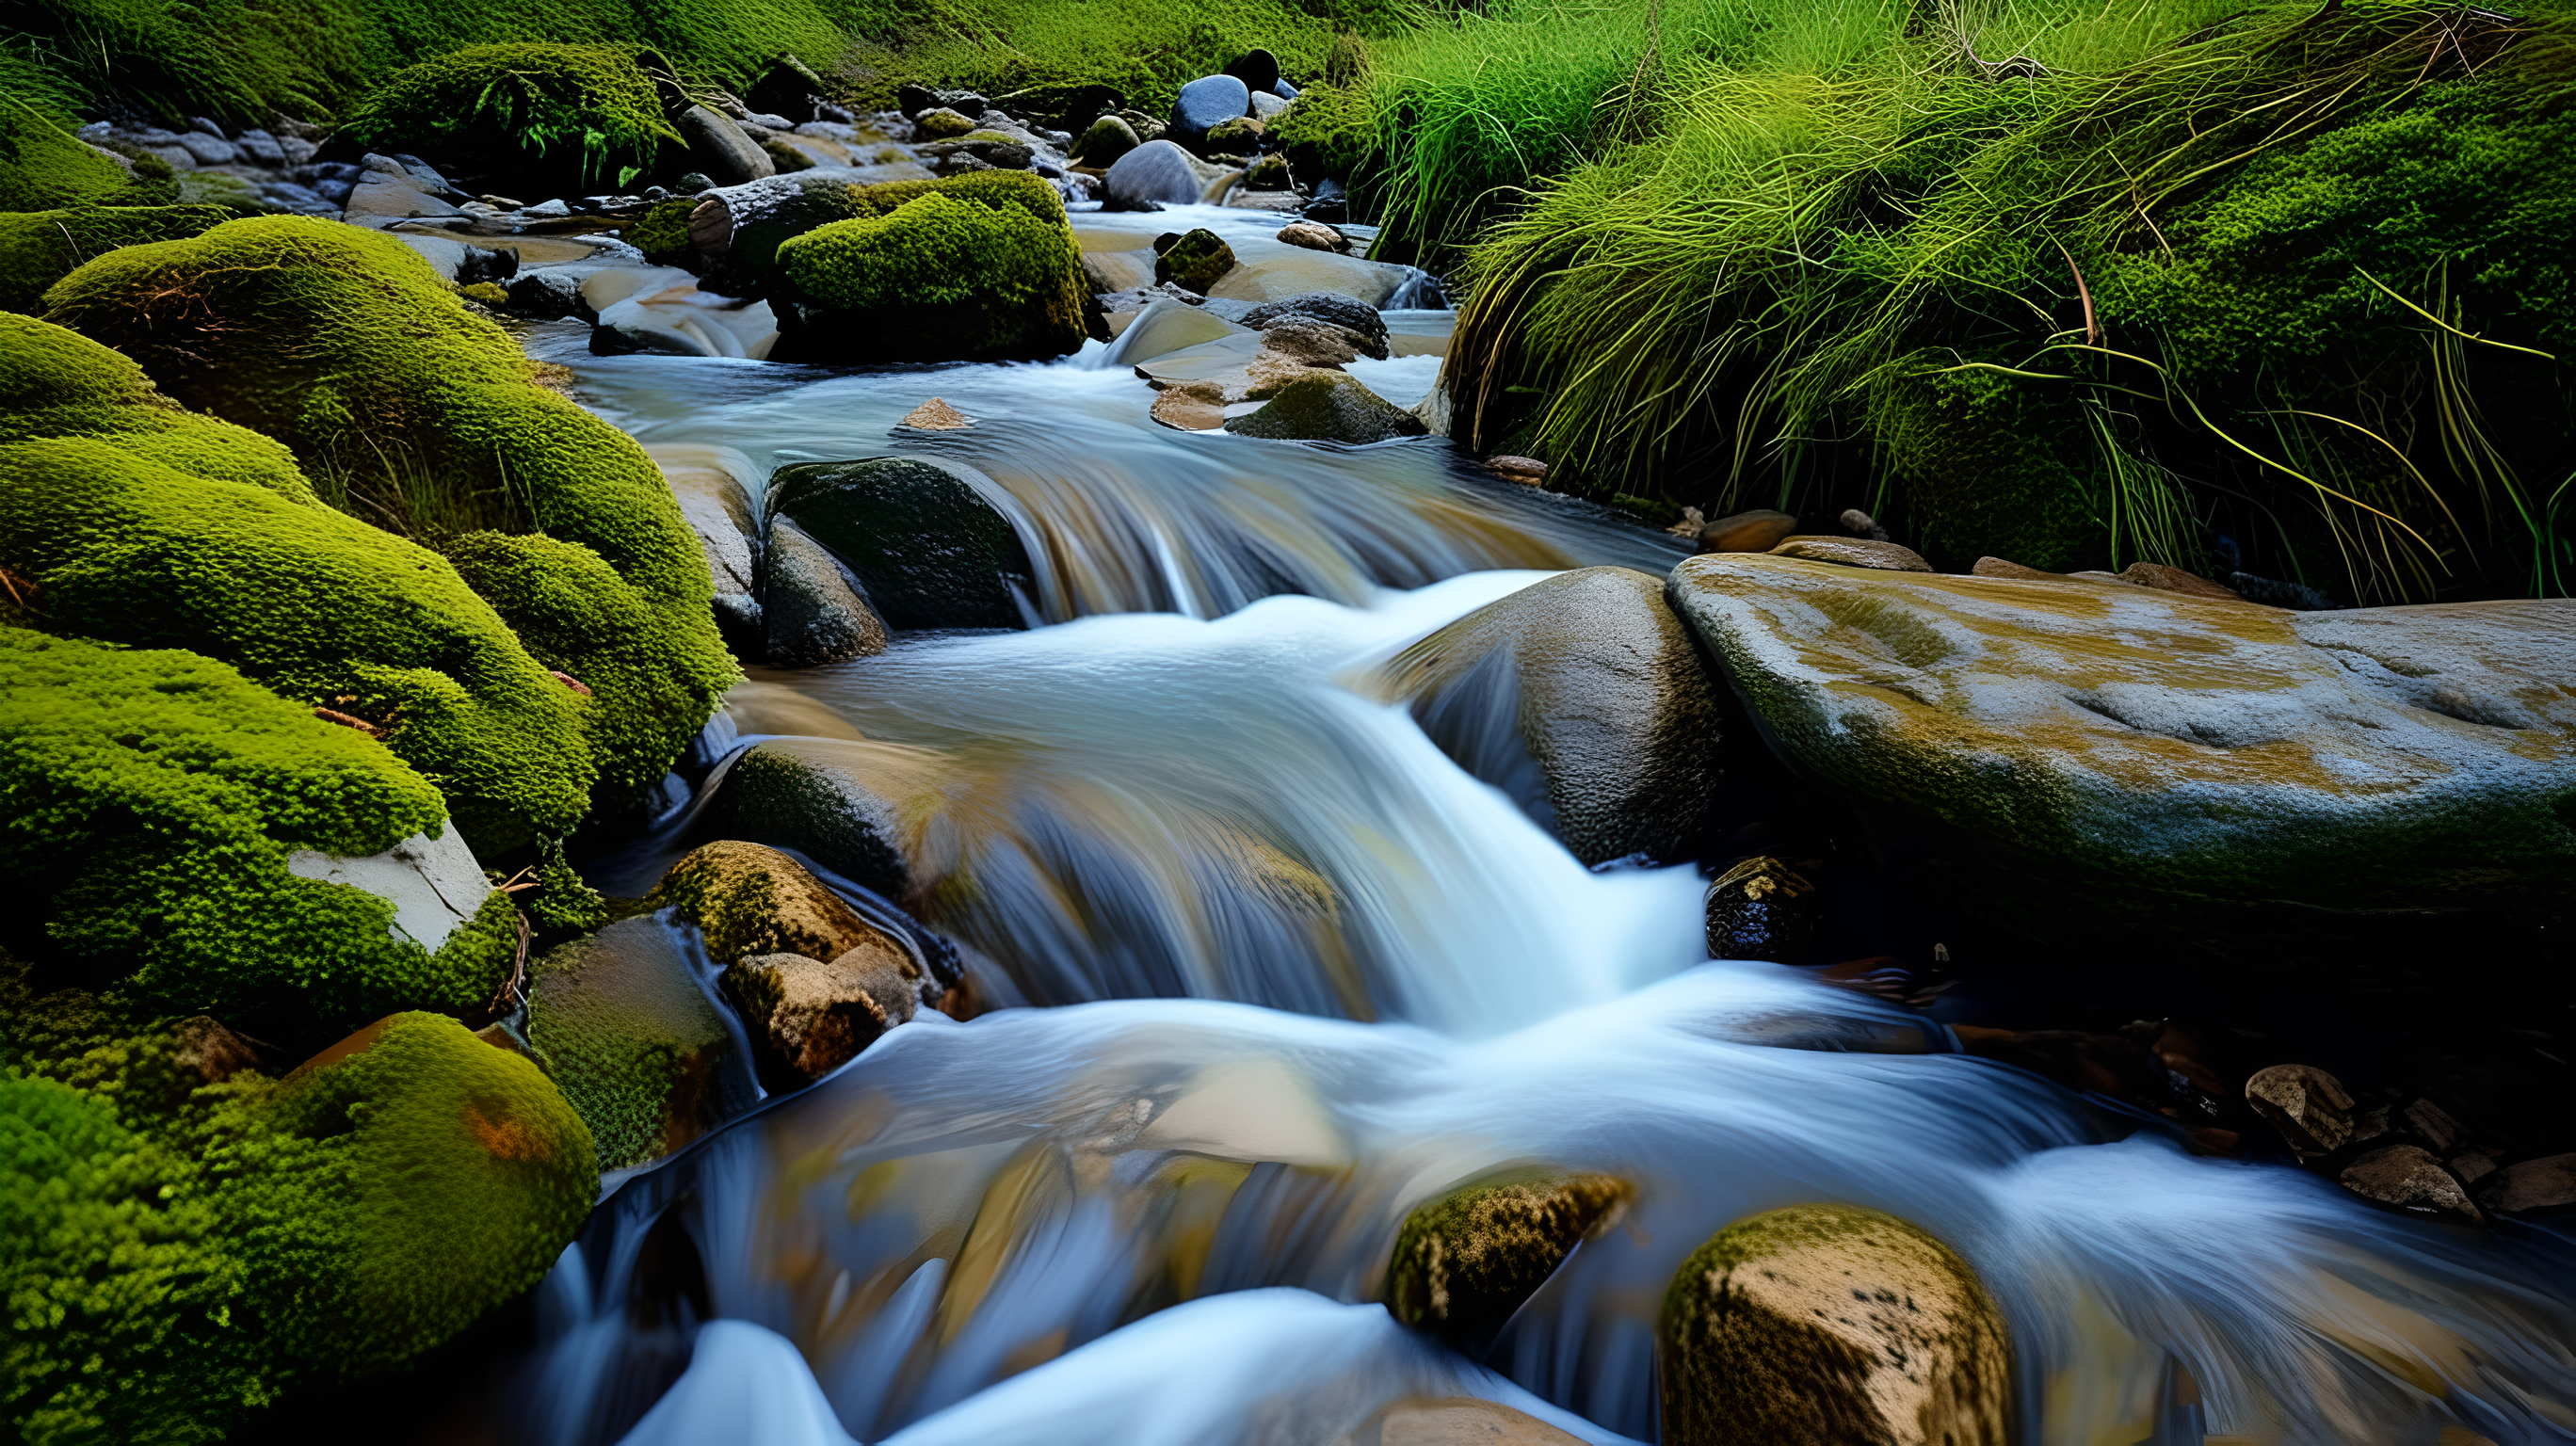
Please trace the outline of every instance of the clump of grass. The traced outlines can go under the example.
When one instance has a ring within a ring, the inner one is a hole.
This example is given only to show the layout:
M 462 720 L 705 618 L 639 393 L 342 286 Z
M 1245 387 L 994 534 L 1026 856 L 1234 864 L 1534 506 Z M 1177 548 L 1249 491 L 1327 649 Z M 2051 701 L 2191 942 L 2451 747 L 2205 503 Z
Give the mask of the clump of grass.
M 2568 345 L 2566 228 L 2576 222 L 2565 17 L 2514 23 L 2406 5 L 2278 8 L 2224 18 L 2214 6 L 2081 9 L 2063 3 L 1879 13 L 1837 1 L 1780 15 L 1755 54 L 1711 57 L 1665 41 L 1653 90 L 1624 97 L 1629 138 L 1593 136 L 1597 157 L 1543 186 L 1471 253 L 1475 289 L 1450 369 L 1471 444 L 1534 449 L 1591 486 L 1733 507 L 1908 513 L 1918 535 L 1962 564 L 2007 537 L 2043 567 L 2140 557 L 2194 563 L 2214 527 L 2240 539 L 2248 561 L 2371 600 L 2548 587 L 2570 406 L 2549 357 Z

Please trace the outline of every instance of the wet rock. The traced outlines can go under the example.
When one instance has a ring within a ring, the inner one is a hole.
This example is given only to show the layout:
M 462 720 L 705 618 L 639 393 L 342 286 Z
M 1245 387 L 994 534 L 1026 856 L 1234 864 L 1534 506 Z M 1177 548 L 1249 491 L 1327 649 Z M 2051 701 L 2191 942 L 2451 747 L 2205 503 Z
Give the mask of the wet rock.
M 461 217 L 466 213 L 441 198 L 391 158 L 370 155 L 344 200 L 343 219 L 349 223 L 382 230 L 404 219 Z
M 889 642 L 886 629 L 843 564 L 786 517 L 772 518 L 762 559 L 766 663 L 781 668 L 816 667 L 882 653 Z
M 1266 130 L 1259 118 L 1243 116 L 1223 121 L 1210 128 L 1200 141 L 1201 151 L 1211 157 L 1223 157 L 1233 161 L 1252 156 L 1260 149 Z
M 1376 307 L 1340 293 L 1325 291 L 1299 294 L 1258 304 L 1244 314 L 1241 324 L 1257 331 L 1285 321 L 1303 319 L 1318 321 L 1371 338 L 1379 348 L 1369 354 L 1384 359 L 1389 335 L 1384 316 Z
M 582 308 L 578 285 L 574 278 L 559 270 L 548 269 L 523 272 L 513 277 L 505 287 L 510 309 L 517 314 L 540 320 L 554 320 L 578 315 Z
M 1697 837 L 1721 779 L 1719 722 L 1711 679 L 1685 628 L 1663 603 L 1657 578 L 1627 568 L 1593 567 L 1563 573 L 1496 601 L 1419 641 L 1385 664 L 1368 684 L 1372 694 L 1407 704 L 1428 737 L 1471 774 L 1503 791 L 1588 865 L 1642 853 L 1657 858 L 1683 857 Z
M 2352 1192 L 2380 1203 L 2423 1214 L 2454 1215 L 2479 1224 L 2485 1219 L 2464 1188 L 2435 1156 L 2415 1144 L 2399 1144 L 2371 1151 L 2358 1157 L 2339 1174 L 2340 1182 Z
M 1500 454 L 1486 459 L 1485 466 L 1507 480 L 1530 486 L 1543 488 L 1548 471 L 1547 464 L 1537 459 L 1510 454 Z
M 181 1020 L 173 1029 L 169 1056 L 174 1062 L 206 1084 L 217 1084 L 244 1070 L 257 1069 L 257 1052 L 247 1041 L 210 1016 L 200 1015 Z
M 1143 143 L 1130 125 L 1116 116 L 1110 115 L 1094 120 L 1071 149 L 1071 158 L 1085 165 L 1107 169 Z
M 1122 332 L 1102 360 L 1103 367 L 1140 366 L 1164 356 L 1232 337 L 1248 337 L 1253 333 L 1212 313 L 1165 296 L 1148 305 Z
M 377 855 L 339 856 L 303 848 L 288 855 L 287 870 L 298 877 L 356 887 L 394 904 L 392 935 L 409 938 L 434 953 L 481 908 L 493 888 L 457 828 L 451 822 L 437 838 L 416 833 Z
M 1736 863 L 1711 883 L 1704 896 L 1705 940 L 1711 959 L 1761 960 L 1792 964 L 1804 962 L 1821 916 L 1821 897 L 1814 885 L 1777 858 L 1751 857 Z
M 2032 929 L 2047 908 L 2080 909 L 2097 929 L 2106 908 L 2151 925 L 2189 898 L 2197 930 L 2215 932 L 2209 909 L 2346 911 L 2338 927 L 2382 933 L 2390 909 L 2456 913 L 2531 906 L 2576 884 L 2576 838 L 2561 821 L 2576 791 L 2576 601 L 2497 602 L 2298 615 L 2143 588 L 1860 570 L 1784 556 L 1693 556 L 1674 570 L 1667 593 L 1792 765 L 1841 791 L 1878 830 L 1949 841 L 1937 864 L 1974 888 L 2012 873 L 2049 884 L 2015 928 Z
M 937 431 L 963 430 L 972 427 L 973 420 L 938 398 L 934 397 L 908 413 L 897 423 L 898 427 Z
M 722 982 L 746 1024 L 762 1083 L 774 1093 L 806 1084 L 847 1062 L 888 1031 L 911 1020 L 924 1005 L 925 974 L 906 951 L 878 937 L 825 962 L 794 954 L 750 955 L 726 968 Z
M 1351 245 L 1340 232 L 1329 226 L 1314 222 L 1298 221 L 1283 227 L 1277 234 L 1276 240 L 1313 250 L 1348 254 Z
M 1238 78 L 1228 75 L 1214 75 L 1193 81 L 1182 87 L 1175 100 L 1169 118 L 1170 133 L 1184 141 L 1196 141 L 1214 127 L 1228 120 L 1245 117 L 1250 111 L 1250 89 Z
M 1237 195 L 1227 203 L 1234 206 L 1293 210 L 1297 202 L 1293 177 L 1288 161 L 1284 156 L 1274 154 L 1256 157 L 1247 165 L 1242 183 L 1245 192 L 1278 193 L 1270 196 Z M 1309 249 L 1340 249 L 1327 247 Z
M 1698 543 L 1701 553 L 1768 552 L 1795 531 L 1797 519 L 1787 514 L 1767 509 L 1758 509 L 1731 515 L 1708 524 L 1699 532 Z
M 1411 1396 L 1387 1404 L 1351 1430 L 1334 1438 L 1330 1446 L 1579 1446 L 1582 1440 L 1523 1412 L 1482 1398 Z
M 1533 1169 L 1505 1174 L 1462 1187 L 1412 1211 L 1401 1228 L 1390 1260 L 1386 1298 L 1389 1311 L 1401 1323 L 1431 1335 L 1473 1358 L 1482 1356 L 1512 1316 L 1581 1242 L 1611 1227 L 1633 1197 L 1633 1187 L 1613 1176 Z
M 1114 210 L 1154 210 L 1163 206 L 1201 203 L 1216 176 L 1176 143 L 1165 140 L 1147 140 L 1112 163 L 1104 179 L 1106 204 Z
M 668 870 L 646 902 L 656 908 L 669 908 L 702 931 L 709 955 L 722 964 L 750 955 L 794 954 L 826 962 L 881 936 L 879 931 L 794 859 L 776 849 L 740 840 L 719 840 L 693 850 Z
M 711 606 L 726 646 L 740 658 L 759 659 L 767 652 L 767 634 L 761 606 L 757 554 L 761 531 L 745 479 L 756 475 L 748 457 L 734 449 L 666 443 L 651 450 L 705 556 L 714 590 Z
M 832 740 L 774 740 L 757 743 L 735 758 L 718 780 L 702 826 L 715 835 L 794 849 L 835 873 L 888 898 L 901 900 L 910 890 L 909 838 L 895 804 L 899 788 L 885 776 L 883 755 L 865 745 L 839 744 Z
M 1933 571 L 1929 564 L 1912 550 L 1895 543 L 1858 538 L 1839 538 L 1827 536 L 1790 536 L 1769 550 L 1775 555 L 1797 557 L 1855 567 L 1928 573 Z
M 554 949 L 532 964 L 528 984 L 527 1038 L 540 1062 L 591 1130 L 603 1169 L 629 1168 L 659 1157 L 703 1135 L 756 1103 L 749 1064 L 737 1055 L 721 1014 L 691 968 L 683 936 L 654 918 L 629 918 Z
M 1286 245 L 1267 238 L 1248 239 L 1238 251 L 1238 265 L 1208 292 L 1212 298 L 1261 304 L 1322 292 L 1337 293 L 1372 309 L 1387 305 L 1413 277 L 1406 267 Z
M 2130 564 L 2117 575 L 2120 582 L 2222 601 L 2243 601 L 2241 595 L 2233 590 L 2202 578 L 2181 568 L 2163 564 L 2141 561 Z
M 775 514 L 789 518 L 850 568 L 869 603 L 891 629 L 1024 627 L 1013 586 L 1025 586 L 1031 567 L 1011 523 L 985 499 L 985 490 L 999 493 L 998 485 L 960 464 L 921 458 L 879 458 L 783 468 L 771 478 L 769 505 Z
M 1278 322 L 1262 330 L 1261 349 L 1305 367 L 1334 368 L 1369 355 L 1372 344 L 1369 338 L 1329 324 L 1301 318 Z
M 1236 265 L 1233 250 L 1210 230 L 1194 229 L 1160 250 L 1155 270 L 1155 280 L 1179 285 L 1189 290 L 1204 293 Z
M 1181 430 L 1202 431 L 1220 429 L 1226 420 L 1223 390 L 1212 383 L 1186 383 L 1157 393 L 1148 413 L 1155 422 Z
M 2002 1446 L 2011 1438 L 2012 1408 L 2011 1342 L 2001 1313 L 1966 1263 L 1933 1236 L 1893 1217 L 1856 1207 L 1812 1205 L 1773 1211 L 1735 1224 L 1713 1237 L 1684 1263 L 1666 1294 L 1658 1322 L 1663 1440 L 1678 1446 L 1740 1446 L 1744 1443 L 1795 1442 L 1827 1446 Z
M 1426 434 L 1427 428 L 1421 418 L 1382 399 L 1355 379 L 1337 372 L 1320 374 L 1284 386 L 1258 411 L 1228 420 L 1226 430 L 1243 436 L 1287 440 L 1331 441 L 1357 445 Z
M 977 128 L 975 120 L 951 108 L 940 107 L 924 111 L 913 118 L 918 139 L 925 141 L 951 140 L 971 133 Z
M 776 164 L 766 150 L 751 138 L 736 121 L 704 106 L 690 106 L 674 117 L 674 125 L 686 142 L 692 161 L 719 185 L 732 185 L 769 177 L 776 173 Z
M 2526 1161 L 2494 1172 L 2484 1183 L 2481 1192 L 2488 1207 L 2499 1214 L 2528 1215 L 2550 1213 L 2576 1207 L 2576 1154 L 2562 1154 Z

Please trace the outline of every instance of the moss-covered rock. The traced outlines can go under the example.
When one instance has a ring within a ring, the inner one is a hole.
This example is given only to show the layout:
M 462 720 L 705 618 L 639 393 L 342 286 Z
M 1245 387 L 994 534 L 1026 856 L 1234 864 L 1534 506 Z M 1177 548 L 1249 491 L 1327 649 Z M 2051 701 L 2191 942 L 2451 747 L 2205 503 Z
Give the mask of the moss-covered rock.
M 1390 1260 L 1386 1297 L 1389 1310 L 1401 1323 L 1427 1332 L 1471 1356 L 1482 1356 L 1511 1317 L 1583 1240 L 1608 1228 L 1633 1197 L 1633 1188 L 1615 1176 L 1525 1169 L 1469 1184 L 1415 1209 L 1405 1220 Z
M 1377 111 L 1363 90 L 1331 84 L 1320 84 L 1307 88 L 1271 126 L 1296 172 L 1311 179 L 1336 178 L 1348 184 L 1372 178 L 1383 166 Z
M 795 954 L 825 962 L 856 946 L 876 931 L 846 903 L 789 856 L 769 846 L 723 839 L 692 851 L 667 872 L 647 901 L 657 907 L 670 907 L 703 932 L 709 954 L 724 964 L 749 954 Z
M 36 212 L 87 203 L 118 205 L 161 203 L 171 198 L 147 176 L 139 181 L 127 162 L 79 139 L 38 108 L 14 95 L 0 95 L 0 212 Z
M 722 836 L 791 848 L 850 880 L 891 899 L 903 900 L 912 890 L 913 870 L 907 851 L 913 837 L 896 811 L 894 789 L 865 765 L 872 760 L 852 759 L 825 740 L 781 740 L 758 742 L 731 761 L 720 782 L 703 822 Z
M 1772 1211 L 1721 1230 L 1683 1263 L 1668 1289 L 1658 1320 L 1664 1439 L 1680 1446 L 1746 1446 L 1750 1443 L 1811 1443 L 1830 1446 L 2005 1446 L 2013 1420 L 2010 1339 L 2001 1314 L 1966 1263 L 1934 1237 L 1896 1218 L 1856 1207 L 1815 1205 Z
M 1078 349 L 1087 335 L 1081 254 L 1054 188 L 1031 173 L 997 169 L 955 178 L 923 193 L 900 198 L 902 183 L 871 189 L 870 205 L 899 200 L 882 215 L 833 222 L 795 236 L 777 248 L 778 271 L 789 293 L 773 358 L 794 360 L 891 361 L 1046 359 Z
M 535 381 L 535 367 L 497 324 L 470 314 L 415 250 L 390 237 L 303 217 L 230 222 L 189 240 L 126 248 L 85 265 L 47 293 L 52 318 L 126 351 L 174 398 L 287 442 L 328 499 L 359 515 L 453 552 L 544 665 L 582 682 L 595 696 L 578 713 L 609 803 L 658 778 L 696 732 L 737 674 L 714 629 L 707 564 L 657 467 L 631 438 Z M 469 538 L 478 531 L 520 535 L 496 541 Z
M 548 1073 L 590 1130 L 602 1169 L 632 1168 L 679 1148 L 757 1103 L 748 1062 L 738 1057 L 723 1018 L 695 978 L 676 931 L 654 918 L 629 918 L 549 951 L 530 971 L 527 1035 Z
M 230 219 L 221 208 L 202 206 L 74 206 L 59 209 L 0 214 L 0 310 L 29 313 L 41 310 L 44 291 L 94 256 L 126 246 L 186 238 Z
M 1238 264 L 1228 243 L 1211 231 L 1201 228 L 1185 233 L 1159 252 L 1155 268 L 1157 283 L 1171 283 L 1191 291 L 1205 293 Z
M 1427 434 L 1427 425 L 1421 418 L 1377 396 L 1357 379 L 1338 371 L 1316 371 L 1285 383 L 1260 410 L 1228 420 L 1224 430 L 1239 435 L 1280 440 L 1327 441 L 1361 445 Z
M 25 316 L 0 315 L 0 444 L 42 438 L 87 437 L 111 443 L 120 450 L 191 474 L 259 486 L 293 502 L 312 503 L 315 495 L 288 448 L 265 435 L 185 409 L 160 392 L 131 360 L 65 329 Z M 153 214 L 99 210 L 92 215 Z
M 11 825 L 0 833 L 0 863 L 24 888 L 27 907 L 11 910 L 0 939 L 13 952 L 93 980 L 122 981 L 143 998 L 190 1010 L 264 1011 L 270 1030 L 348 1022 L 396 1005 L 469 1012 L 490 998 L 509 970 L 516 934 L 508 900 L 496 894 L 433 952 L 397 928 L 395 904 L 361 889 L 298 875 L 289 865 L 298 849 L 343 856 L 376 854 L 409 836 L 441 829 L 446 806 L 433 786 L 365 733 L 322 721 L 211 660 L 181 652 L 129 651 L 0 628 L 0 789 L 11 801 Z
M 676 196 L 654 203 L 640 220 L 623 233 L 623 239 L 640 250 L 656 265 L 679 265 L 693 254 L 688 221 L 700 202 L 694 196 Z
M 630 52 L 614 46 L 511 43 L 468 46 L 387 75 L 366 93 L 341 127 L 341 134 L 370 147 L 403 147 L 459 157 L 478 167 L 547 181 L 567 191 L 624 187 L 653 166 L 663 145 L 680 146 L 680 135 L 665 119 L 655 85 Z

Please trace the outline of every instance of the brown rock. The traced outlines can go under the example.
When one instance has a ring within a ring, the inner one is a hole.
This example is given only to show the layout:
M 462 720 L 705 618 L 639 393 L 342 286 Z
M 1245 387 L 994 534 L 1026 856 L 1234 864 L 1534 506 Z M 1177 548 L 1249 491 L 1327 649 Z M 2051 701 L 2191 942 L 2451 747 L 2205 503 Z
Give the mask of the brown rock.
M 1301 367 L 1337 368 L 1364 355 L 1361 339 L 1346 329 L 1323 322 L 1302 317 L 1273 323 L 1261 332 L 1261 351 L 1273 354 Z
M 2287 1063 L 2260 1070 L 2246 1082 L 2247 1101 L 2300 1154 L 2311 1157 L 2330 1153 L 2354 1138 L 2353 1100 L 2337 1079 L 2319 1068 Z
M 1902 545 L 1860 538 L 1841 538 L 1819 535 L 1790 536 L 1769 550 L 1772 554 L 1880 570 L 1929 573 L 1935 571 L 1919 555 Z
M 243 1070 L 256 1069 L 258 1062 L 253 1046 L 211 1016 L 201 1015 L 182 1020 L 174 1029 L 171 1056 L 176 1063 L 199 1076 L 207 1084 L 218 1083 Z
M 1704 895 L 1705 939 L 1711 958 L 1764 960 L 1781 963 L 1802 963 L 1812 941 L 1821 913 L 1821 899 L 1815 886 L 1779 859 L 1757 856 L 1737 862 L 1709 886 Z
M 1730 515 L 1711 523 L 1701 530 L 1698 541 L 1700 552 L 1768 552 L 1796 529 L 1797 519 L 1788 514 L 1765 508 Z
M 844 901 L 786 854 L 760 844 L 728 840 L 705 844 L 672 866 L 646 902 L 655 908 L 672 907 L 704 933 L 710 957 L 727 963 L 746 955 L 795 954 L 819 961 L 833 959 L 865 943 L 883 942 L 883 936 Z
M 2202 578 L 2183 569 L 2165 564 L 2140 561 L 2131 564 L 2116 575 L 2121 582 L 2218 600 L 2242 601 L 2242 596 L 2231 589 Z
M 1486 466 L 1508 480 L 1531 486 L 1544 487 L 1548 469 L 1548 464 L 1533 458 L 1503 453 L 1486 459 Z
M 1285 243 L 1313 250 L 1341 253 L 1347 253 L 1350 249 L 1348 240 L 1331 227 L 1316 222 L 1298 221 L 1283 227 L 1274 238 Z
M 1215 383 L 1200 382 L 1180 384 L 1159 392 L 1151 405 L 1150 414 L 1155 421 L 1180 430 L 1201 431 L 1221 428 L 1225 419 L 1224 387 Z
M 1414 1397 L 1402 1398 L 1378 1410 L 1357 1427 L 1333 1439 L 1332 1446 L 1580 1446 L 1581 1439 L 1512 1408 L 1476 1397 Z
M 907 952 L 877 936 L 825 963 L 795 954 L 751 955 L 738 960 L 725 971 L 723 985 L 744 1019 L 763 1084 L 774 1092 L 799 1087 L 839 1067 L 891 1029 L 911 1020 L 922 1006 L 923 974 Z
M 973 420 L 945 403 L 943 399 L 934 397 L 904 416 L 897 425 L 901 427 L 928 430 L 960 430 L 973 426 Z
M 1611 1227 L 1634 1195 L 1634 1187 L 1614 1176 L 1525 1169 L 1472 1183 L 1415 1208 L 1401 1229 L 1390 1260 L 1386 1302 L 1395 1319 L 1476 1357 L 1490 1347 L 1511 1317 L 1582 1241 Z
M 1974 576 L 2027 580 L 2064 581 L 2067 575 L 2049 572 L 1992 556 L 1978 558 L 1971 571 Z
M 2340 1173 L 2341 1184 L 2367 1199 L 2421 1213 L 2460 1215 L 2473 1222 L 2483 1223 L 2484 1217 L 2465 1190 L 2434 1155 L 2415 1145 L 2399 1144 L 2365 1153 Z
M 2556 1210 L 2576 1205 L 2576 1154 L 2563 1154 L 2522 1162 L 2494 1173 L 2481 1193 L 2490 1208 L 2500 1213 L 2517 1215 Z

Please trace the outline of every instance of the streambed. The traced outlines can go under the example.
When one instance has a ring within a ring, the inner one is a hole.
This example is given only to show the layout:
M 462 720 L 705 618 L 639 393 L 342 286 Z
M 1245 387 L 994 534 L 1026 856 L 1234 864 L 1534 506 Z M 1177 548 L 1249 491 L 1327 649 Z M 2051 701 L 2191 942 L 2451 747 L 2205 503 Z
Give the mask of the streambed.
M 2374 1211 L 2329 1183 L 2281 1166 L 2212 1160 L 2030 1075 L 1960 1053 L 1939 1024 L 1774 965 L 1706 960 L 1692 869 L 1585 868 L 1354 680 L 1408 641 L 1559 568 L 1611 563 L 1662 574 L 1687 548 L 1592 508 L 1491 478 L 1435 438 L 1347 450 L 1172 431 L 1147 417 L 1148 388 L 1092 345 L 1061 363 L 840 373 L 693 357 L 590 358 L 564 327 L 538 330 L 530 349 L 578 370 L 584 399 L 667 459 L 716 453 L 753 482 L 788 463 L 932 450 L 979 469 L 1029 552 L 1028 632 L 906 637 L 882 656 L 798 673 L 757 670 L 727 710 L 733 741 L 921 749 L 960 761 L 947 815 L 961 902 L 940 916 L 997 1002 L 1055 1005 L 907 1025 L 828 1078 L 621 1182 L 540 1291 L 541 1340 L 520 1374 L 513 1428 L 530 1442 L 1329 1442 L 1401 1397 L 1485 1397 L 1588 1441 L 1655 1440 L 1654 1313 L 1680 1259 L 1730 1220 L 1802 1200 L 1860 1202 L 1928 1227 L 1974 1263 L 2013 1323 L 2022 1439 L 2112 1446 L 2224 1436 L 2283 1441 L 2548 1441 L 2576 1428 L 2576 1270 L 2551 1236 L 2510 1225 L 2489 1236 Z M 1621 1227 L 1583 1245 L 1477 1363 L 1408 1335 L 1373 1304 L 1404 1212 L 1451 1183 L 1516 1162 L 1613 1173 L 1639 1187 Z M 639 893 L 683 847 L 686 804 L 596 875 L 612 892 Z M 978 421 L 966 432 L 888 440 L 897 419 L 935 395 Z

